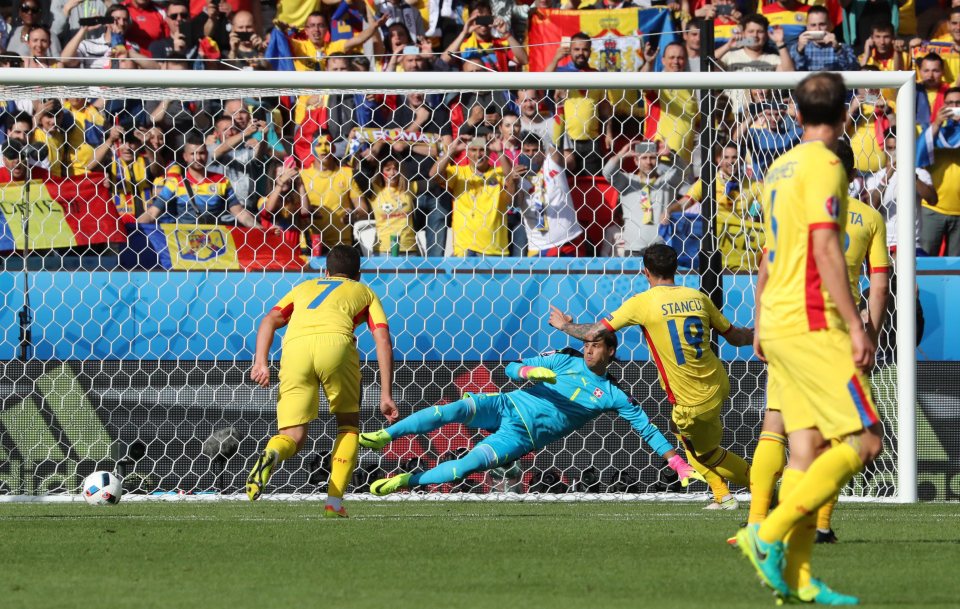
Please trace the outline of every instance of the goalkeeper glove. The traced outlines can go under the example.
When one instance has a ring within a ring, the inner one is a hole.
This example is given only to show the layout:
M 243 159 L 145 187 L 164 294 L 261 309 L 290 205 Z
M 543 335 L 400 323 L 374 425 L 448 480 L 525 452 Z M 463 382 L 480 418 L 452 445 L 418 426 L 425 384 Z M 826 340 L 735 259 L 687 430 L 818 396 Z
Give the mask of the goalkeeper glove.
M 681 482 L 682 487 L 686 487 L 693 481 L 705 481 L 704 477 L 699 473 L 679 455 L 676 454 L 668 460 L 668 466 L 676 472 Z
M 521 376 L 527 380 L 544 382 L 553 384 L 556 383 L 556 373 L 548 368 L 542 367 L 528 367 L 521 368 Z

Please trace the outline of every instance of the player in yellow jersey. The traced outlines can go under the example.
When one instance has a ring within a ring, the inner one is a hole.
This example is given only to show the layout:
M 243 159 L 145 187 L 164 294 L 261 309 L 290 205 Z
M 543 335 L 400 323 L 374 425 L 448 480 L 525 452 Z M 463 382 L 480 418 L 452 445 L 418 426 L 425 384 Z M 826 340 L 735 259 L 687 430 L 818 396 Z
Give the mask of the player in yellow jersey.
M 802 142 L 773 163 L 765 176 L 764 217 L 767 246 L 758 278 L 755 349 L 758 357 L 768 363 L 768 407 L 779 407 L 789 442 L 790 456 L 782 478 L 779 506 L 760 524 L 751 524 L 737 532 L 737 543 L 765 584 L 774 589 L 780 599 L 835 605 L 858 604 L 856 597 L 839 594 L 811 576 L 810 558 L 815 535 L 817 511 L 882 450 L 882 435 L 866 372 L 873 365 L 874 345 L 860 318 L 849 285 L 842 238 L 847 219 L 847 177 L 838 157 L 831 150 L 844 131 L 846 88 L 839 74 L 817 73 L 803 78 L 796 91 L 798 119 L 804 130 Z
M 721 420 L 722 405 L 729 395 L 729 380 L 721 362 L 710 347 L 710 329 L 715 329 L 733 346 L 748 346 L 753 338 L 752 330 L 733 326 L 716 308 L 710 299 L 700 291 L 675 284 L 674 279 L 678 264 L 676 251 L 663 243 L 646 248 L 643 258 L 643 274 L 651 284 L 648 290 L 629 299 L 605 319 L 591 324 L 574 324 L 571 317 L 553 307 L 549 319 L 550 325 L 576 338 L 594 340 L 608 332 L 613 333 L 626 326 L 640 325 L 658 371 L 661 384 L 672 406 L 673 429 L 685 447 L 688 461 L 709 483 L 714 494 L 716 509 L 735 509 L 737 505 L 726 484 L 726 479 L 746 487 L 749 482 L 749 466 L 742 458 L 721 447 L 723 431 Z
M 381 395 L 380 410 L 389 422 L 396 421 L 398 414 L 392 395 L 393 373 L 392 345 L 387 320 L 381 302 L 372 290 L 360 282 L 360 255 L 353 247 L 338 245 L 331 249 L 326 260 L 327 266 L 324 278 L 304 281 L 288 292 L 262 320 L 257 335 L 255 359 L 251 373 L 251 379 L 266 388 L 269 383 L 269 351 L 277 330 L 287 325 L 280 364 L 277 412 L 279 433 L 271 438 L 248 476 L 246 490 L 251 501 L 259 498 L 276 466 L 298 452 L 306 441 L 309 423 L 318 417 L 320 387 L 325 392 L 337 422 L 337 436 L 331 455 L 331 473 L 324 517 L 347 517 L 341 501 L 354 470 L 358 451 L 359 409 L 361 396 L 359 359 L 353 330 L 366 321 L 374 337 L 380 373 Z
M 844 253 L 852 295 L 859 309 L 861 298 L 859 282 L 862 270 L 866 261 L 870 286 L 870 295 L 866 310 L 866 320 L 868 332 L 875 344 L 884 322 L 889 285 L 890 260 L 886 244 L 886 229 L 883 218 L 877 210 L 854 198 L 848 197 L 847 219 L 844 240 Z M 786 463 L 784 426 L 783 419 L 776 403 L 772 403 L 764 418 L 761 434 L 751 464 L 751 503 L 748 524 L 760 523 L 766 518 L 772 498 L 773 491 Z M 835 543 L 837 539 L 831 525 L 831 519 L 837 497 L 835 496 L 818 510 L 815 543 Z M 854 176 L 855 168 L 854 153 L 847 141 L 838 141 L 835 151 L 849 180 Z

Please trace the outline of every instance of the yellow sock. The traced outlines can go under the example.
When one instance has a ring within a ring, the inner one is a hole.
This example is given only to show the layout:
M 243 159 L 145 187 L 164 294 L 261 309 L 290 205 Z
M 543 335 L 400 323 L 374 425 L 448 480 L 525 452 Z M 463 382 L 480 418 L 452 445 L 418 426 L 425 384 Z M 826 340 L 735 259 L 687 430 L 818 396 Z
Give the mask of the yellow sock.
M 272 437 L 267 443 L 266 450 L 274 450 L 278 453 L 280 462 L 292 457 L 297 451 L 297 443 L 287 435 L 279 434 Z
M 686 450 L 687 459 L 690 464 L 696 471 L 702 475 L 710 487 L 714 497 L 715 501 L 719 502 L 724 498 L 731 494 L 729 489 L 723 478 L 715 472 L 696 459 L 692 450 Z
M 328 489 L 328 496 L 338 498 L 343 497 L 350 482 L 355 468 L 359 445 L 358 440 L 359 431 L 356 427 L 348 426 L 342 426 L 338 428 L 338 433 L 331 456 L 331 472 Z
M 787 533 L 800 519 L 815 512 L 840 490 L 852 477 L 862 469 L 863 465 L 856 450 L 847 443 L 840 443 L 818 457 L 788 495 L 784 491 L 783 484 L 787 484 L 788 476 L 794 470 L 786 469 L 781 487 L 781 500 L 779 505 L 762 524 L 758 534 L 763 541 L 770 542 L 784 539 Z
M 750 465 L 741 457 L 721 447 L 717 449 L 705 465 L 714 471 L 727 481 L 733 482 L 742 486 L 748 487 L 750 482 Z
M 751 502 L 748 523 L 753 524 L 763 522 L 769 510 L 776 484 L 782 475 L 786 461 L 785 447 L 786 439 L 783 435 L 771 432 L 762 432 L 754 453 L 750 473 L 750 480 Z
M 811 557 L 816 531 L 815 522 L 816 518 L 815 514 L 809 514 L 798 521 L 785 538 L 786 548 L 786 558 L 783 576 L 790 589 L 797 590 L 810 585 L 811 569 Z
M 831 524 L 832 514 L 838 500 L 839 492 L 826 503 L 817 511 L 817 521 L 816 528 L 826 531 L 831 529 Z

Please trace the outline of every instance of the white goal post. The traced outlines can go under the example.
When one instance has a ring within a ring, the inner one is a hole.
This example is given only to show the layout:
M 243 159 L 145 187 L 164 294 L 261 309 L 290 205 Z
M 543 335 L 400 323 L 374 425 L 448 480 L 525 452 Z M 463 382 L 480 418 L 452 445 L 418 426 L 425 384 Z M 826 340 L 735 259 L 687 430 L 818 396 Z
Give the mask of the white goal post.
M 793 89 L 808 73 L 788 72 L 758 73 L 622 73 L 602 72 L 580 73 L 419 73 L 414 77 L 406 73 L 382 72 L 157 71 L 147 70 L 0 69 L 0 99 L 55 97 L 111 97 L 187 99 L 201 91 L 225 100 L 253 92 L 257 95 L 307 95 L 319 91 L 327 92 L 486 91 L 526 89 L 638 90 L 668 90 Z M 905 246 L 897 249 L 896 268 L 897 277 L 896 408 L 896 493 L 891 499 L 901 502 L 917 502 L 917 476 L 915 314 L 916 264 L 914 248 Z M 897 166 L 902 175 L 914 175 L 916 147 L 915 107 L 916 89 L 914 72 L 853 72 L 841 74 L 848 87 L 896 89 Z M 916 195 L 913 179 L 898 180 L 897 203 L 897 243 L 915 243 Z M 63 500 L 64 495 L 23 494 L 0 495 L 0 500 Z M 578 498 L 595 497 L 584 492 Z M 503 492 L 502 498 L 514 495 Z

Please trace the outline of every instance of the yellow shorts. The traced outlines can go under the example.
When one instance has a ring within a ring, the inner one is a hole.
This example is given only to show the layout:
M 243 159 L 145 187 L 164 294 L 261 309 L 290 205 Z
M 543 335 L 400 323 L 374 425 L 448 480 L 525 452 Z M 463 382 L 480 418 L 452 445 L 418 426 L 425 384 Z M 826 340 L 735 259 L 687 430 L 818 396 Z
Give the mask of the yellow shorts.
M 869 379 L 855 368 L 852 358 L 852 345 L 848 333 L 838 330 L 830 329 L 783 338 L 761 341 L 768 364 L 767 408 L 782 412 L 786 433 L 809 428 L 817 428 L 826 439 L 835 439 L 854 433 L 880 422 L 872 396 L 872 389 Z
M 678 435 L 688 451 L 692 451 L 696 455 L 701 455 L 711 452 L 720 446 L 723 434 L 721 418 L 722 407 L 724 400 L 719 400 L 715 404 L 692 407 L 674 405 L 672 413 L 672 420 L 677 429 Z
M 321 386 L 329 401 L 331 413 L 350 413 L 359 412 L 361 394 L 359 357 L 353 337 L 334 334 L 317 334 L 299 337 L 284 343 L 280 362 L 278 403 L 277 407 L 278 425 L 279 429 L 308 423 L 317 418 L 319 413 L 319 390 Z

